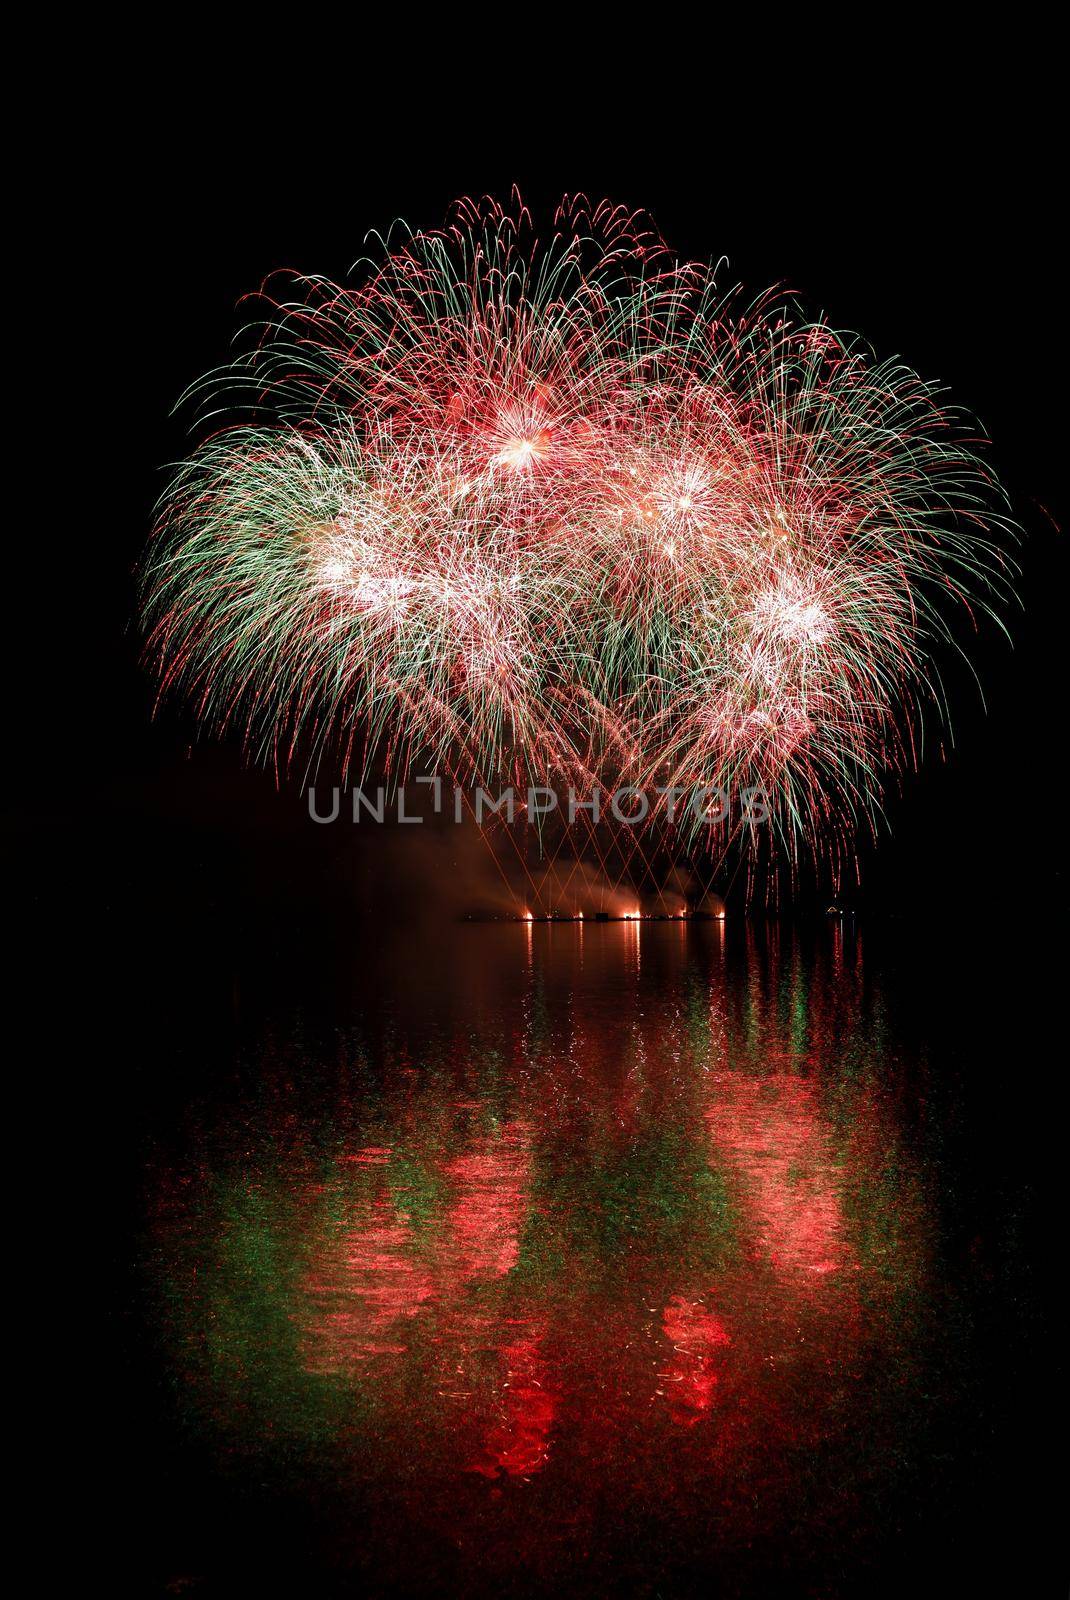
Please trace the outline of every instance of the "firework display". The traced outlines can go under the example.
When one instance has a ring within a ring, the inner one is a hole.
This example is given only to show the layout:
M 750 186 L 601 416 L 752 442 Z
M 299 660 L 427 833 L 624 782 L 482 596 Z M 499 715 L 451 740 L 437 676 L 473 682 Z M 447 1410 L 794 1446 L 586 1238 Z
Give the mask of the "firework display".
M 327 750 L 351 775 L 441 770 L 479 784 L 635 785 L 660 796 L 648 824 L 709 838 L 710 821 L 692 806 L 672 810 L 672 790 L 763 791 L 774 842 L 792 858 L 837 850 L 878 813 L 888 778 L 914 762 L 925 707 L 944 713 L 938 659 L 982 613 L 998 619 L 1014 580 L 1001 495 L 963 420 L 934 387 L 898 361 L 877 361 L 862 341 L 806 319 L 786 297 L 723 297 L 709 268 L 677 261 L 644 218 L 568 200 L 542 235 L 518 200 L 510 207 L 461 201 L 444 230 L 416 235 L 396 227 L 350 289 L 313 277 L 263 291 L 253 339 L 232 365 L 194 388 L 210 434 L 171 479 L 141 580 L 148 649 L 164 693 L 179 692 L 209 732 L 239 731 L 250 758 L 307 776 Z M 731 813 L 713 831 L 754 830 Z

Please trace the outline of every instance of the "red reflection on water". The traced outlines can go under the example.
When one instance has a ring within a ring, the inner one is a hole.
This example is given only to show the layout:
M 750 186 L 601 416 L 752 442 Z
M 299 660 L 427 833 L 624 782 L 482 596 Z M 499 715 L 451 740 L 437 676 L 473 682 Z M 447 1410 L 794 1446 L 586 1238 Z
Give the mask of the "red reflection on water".
M 519 1234 L 527 1211 L 530 1155 L 528 1133 L 522 1124 L 513 1124 L 494 1136 L 480 1137 L 472 1141 L 463 1153 L 445 1167 L 445 1176 L 458 1192 L 447 1213 L 448 1253 L 451 1259 L 450 1277 L 458 1284 L 478 1279 L 504 1277 L 518 1262 Z
M 732 1341 L 721 1319 L 700 1302 L 676 1294 L 663 1311 L 662 1329 L 672 1348 L 672 1358 L 660 1376 L 665 1382 L 665 1393 L 673 1422 L 691 1426 L 710 1410 L 718 1380 L 716 1365 L 718 1353 Z
M 475 1136 L 439 1172 L 454 1193 L 442 1224 L 418 1236 L 407 1213 L 386 1186 L 391 1150 L 369 1146 L 342 1158 L 343 1166 L 384 1169 L 375 1198 L 348 1195 L 347 1214 L 352 1219 L 341 1233 L 318 1243 L 302 1287 L 304 1299 L 302 1355 L 306 1371 L 341 1374 L 350 1365 L 373 1356 L 402 1355 L 410 1348 L 402 1325 L 424 1309 L 453 1315 L 456 1328 L 479 1326 L 483 1346 L 494 1336 L 494 1318 L 485 1311 L 468 1307 L 463 1299 L 470 1285 L 504 1278 L 518 1263 L 520 1230 L 527 1212 L 530 1156 L 528 1131 L 522 1124 L 510 1124 L 496 1134 Z
M 720 1076 L 714 1106 L 704 1114 L 710 1139 L 719 1161 L 727 1161 L 742 1180 L 740 1198 L 746 1218 L 749 1250 L 785 1277 L 805 1281 L 803 1275 L 825 1276 L 849 1264 L 840 1191 L 842 1176 L 833 1159 L 827 1122 L 823 1117 L 812 1085 L 803 1079 L 781 1075 L 754 1078 L 732 1073 Z
M 591 1538 L 610 1494 L 622 1529 L 661 1504 L 705 1527 L 712 1513 L 750 1542 L 798 1463 L 851 1433 L 861 1397 L 902 1362 L 906 1294 L 920 1274 L 918 1200 L 897 1150 L 893 1100 L 874 1091 L 856 1065 L 871 1056 L 859 989 L 842 976 L 756 955 L 730 984 L 695 945 L 703 930 L 643 929 L 644 977 L 637 976 L 638 924 L 605 936 L 595 927 L 541 950 L 539 986 L 526 987 L 482 1055 L 472 1024 L 449 1025 L 419 1071 L 417 1048 L 386 1045 L 382 1088 L 328 1122 L 331 1137 L 298 1145 L 289 1166 L 274 1159 L 290 1125 L 277 1115 L 257 1205 L 250 1205 L 245 1145 L 234 1162 L 231 1209 L 239 1219 L 213 1322 L 219 1345 L 240 1350 L 261 1415 L 294 1417 L 314 1441 L 347 1438 L 353 1479 L 395 1481 L 435 1520 L 437 1536 L 474 1551 L 502 1517 L 502 1543 L 527 1571 L 537 1564 L 546 1504 L 564 1510 L 568 1541 Z M 351 1376 L 361 1404 L 338 1404 L 346 1386 L 316 1380 Z M 513 1496 L 507 1484 L 538 1477 L 531 1496 Z M 233 1410 L 240 1429 L 250 1414 L 245 1390 Z M 543 1510 L 524 1523 L 518 1506 L 538 1500 Z M 232 1360 L 213 1381 L 234 1385 Z M 323 1452 L 331 1474 L 343 1456 Z
M 380 1198 L 365 1206 L 361 1218 L 321 1252 L 302 1286 L 310 1306 L 302 1341 L 305 1366 L 314 1373 L 337 1373 L 372 1356 L 403 1353 L 408 1346 L 396 1338 L 384 1339 L 383 1334 L 402 1320 L 414 1316 L 434 1293 L 432 1277 L 412 1256 L 412 1230 L 406 1217 L 397 1215 L 388 1199 Z
M 548 1380 L 548 1365 L 542 1353 L 543 1331 L 539 1329 L 509 1343 L 501 1352 L 504 1374 L 499 1414 L 488 1426 L 478 1456 L 469 1466 L 469 1470 L 491 1478 L 504 1474 L 511 1476 L 529 1476 L 543 1468 L 549 1458 L 549 1437 L 556 1413 L 559 1396 Z
M 582 932 L 538 925 L 526 938 L 474 933 L 465 989 L 450 989 L 433 1027 L 399 1008 L 397 1030 L 339 1062 L 284 1058 L 251 1112 L 203 1135 L 202 1183 L 172 1184 L 160 1255 L 170 1269 L 160 1298 L 192 1413 L 265 1480 L 260 1456 L 312 1502 L 341 1549 L 360 1548 L 354 1592 L 372 1575 L 391 1591 L 462 1590 L 473 1573 L 493 1592 L 570 1588 L 589 1571 L 591 1593 L 687 1591 L 708 1557 L 710 1593 L 765 1592 L 718 1582 L 712 1556 L 798 1545 L 818 1527 L 837 1555 L 857 1537 L 864 1498 L 900 1471 L 899 1429 L 927 1406 L 932 1235 L 924 1168 L 900 1122 L 899 1085 L 881 1031 L 884 1016 L 841 948 L 812 961 L 789 949 L 738 946 L 726 965 L 720 927 L 591 924 Z M 622 1583 L 602 1582 L 608 1548 L 638 1552 Z M 495 1006 L 485 956 L 506 951 L 510 965 Z

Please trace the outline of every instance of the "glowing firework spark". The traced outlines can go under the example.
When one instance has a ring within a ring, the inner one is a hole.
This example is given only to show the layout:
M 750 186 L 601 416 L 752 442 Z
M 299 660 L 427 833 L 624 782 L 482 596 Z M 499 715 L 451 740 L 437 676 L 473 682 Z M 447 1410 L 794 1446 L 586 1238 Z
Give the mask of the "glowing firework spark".
M 215 434 L 180 467 L 165 495 L 142 589 L 150 652 L 164 691 L 181 690 L 210 730 L 240 729 L 251 756 L 286 769 L 330 746 L 364 776 L 376 762 L 401 775 L 417 760 L 485 781 L 718 785 L 767 791 L 775 836 L 791 855 L 829 850 L 879 811 L 882 786 L 915 747 L 913 732 L 925 704 L 942 705 L 935 655 L 952 634 L 954 604 L 995 616 L 1012 589 L 999 489 L 940 393 L 899 362 L 876 362 L 858 340 L 809 323 L 772 297 L 746 308 L 720 298 L 706 269 L 674 262 L 650 226 L 607 205 L 562 204 L 548 240 L 537 240 L 527 210 L 461 202 L 445 231 L 391 236 L 356 288 L 298 279 L 285 301 L 265 294 L 266 315 L 250 352 L 196 388 L 215 410 L 244 404 L 253 419 Z M 694 833 L 707 826 L 688 809 L 672 825 Z

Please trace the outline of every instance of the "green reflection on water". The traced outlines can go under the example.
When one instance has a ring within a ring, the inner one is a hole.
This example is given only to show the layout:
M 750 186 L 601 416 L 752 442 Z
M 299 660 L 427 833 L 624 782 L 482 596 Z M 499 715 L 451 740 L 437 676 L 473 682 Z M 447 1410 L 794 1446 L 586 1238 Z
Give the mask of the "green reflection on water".
M 659 1489 L 685 1498 L 699 1483 L 751 1483 L 751 1498 L 791 1492 L 801 1508 L 812 1491 L 810 1462 L 864 1422 L 870 1439 L 851 1438 L 852 1471 L 873 1472 L 904 1432 L 905 1384 L 924 1372 L 935 1235 L 923 1156 L 901 1130 L 898 1070 L 887 1049 L 879 997 L 865 991 L 858 966 L 759 952 L 730 971 L 719 951 L 674 944 L 641 970 L 609 929 L 603 945 L 557 947 L 490 1011 L 408 1026 L 394 1017 L 375 1045 L 353 1039 L 327 1051 L 300 1036 L 264 1047 L 254 1094 L 231 1116 L 205 1110 L 187 1156 L 160 1178 L 152 1272 L 171 1373 L 188 1425 L 294 1475 L 341 1470 L 384 1482 L 472 1473 L 485 1479 L 550 1477 L 583 1502 L 594 1463 L 625 1498 Z

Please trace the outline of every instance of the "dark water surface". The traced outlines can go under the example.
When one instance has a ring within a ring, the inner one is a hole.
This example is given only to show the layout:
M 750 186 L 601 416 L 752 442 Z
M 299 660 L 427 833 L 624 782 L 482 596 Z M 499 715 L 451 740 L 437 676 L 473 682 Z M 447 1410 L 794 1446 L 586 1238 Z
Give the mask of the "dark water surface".
M 927 954 L 830 923 L 803 935 L 780 925 L 452 926 L 417 944 L 234 963 L 217 1016 L 187 1015 L 180 993 L 156 1006 L 140 1079 L 139 1191 L 125 1319 L 137 1577 L 149 1593 L 867 1594 L 968 1580 L 971 1593 L 1048 1593 L 1038 1574 L 1052 1546 L 1036 1452 L 1047 1345 L 1041 1333 L 1027 1137 L 1039 1114 L 1007 1039 L 1029 989 L 997 1003 L 993 984 L 1008 982 L 998 932 L 960 960 L 937 940 Z

